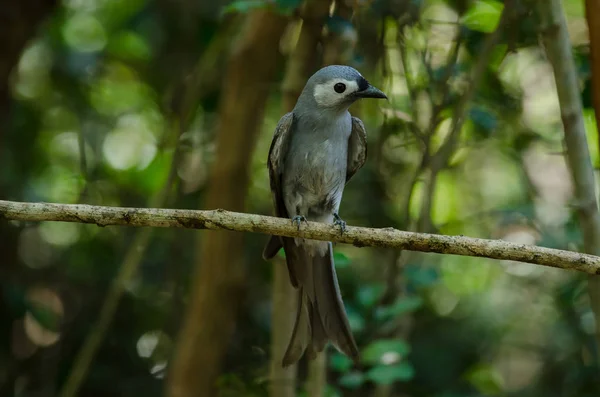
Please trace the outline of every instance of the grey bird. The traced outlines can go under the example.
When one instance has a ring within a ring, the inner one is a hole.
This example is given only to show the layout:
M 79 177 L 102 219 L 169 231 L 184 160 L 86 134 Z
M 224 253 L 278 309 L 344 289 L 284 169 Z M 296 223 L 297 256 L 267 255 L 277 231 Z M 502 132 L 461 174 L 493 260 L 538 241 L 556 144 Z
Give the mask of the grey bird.
M 364 164 L 367 157 L 366 131 L 361 120 L 350 115 L 348 107 L 360 98 L 387 98 L 383 92 L 373 86 L 356 70 L 348 66 L 333 65 L 322 68 L 309 78 L 293 110 L 282 117 L 277 125 L 269 151 L 267 163 L 276 216 L 290 219 L 300 228 L 301 222 L 307 220 L 338 225 L 343 233 L 346 225 L 338 213 L 345 185 Z M 329 339 L 337 349 L 356 361 L 359 355 L 342 300 L 336 275 L 331 242 L 275 236 L 271 236 L 263 252 L 263 259 L 270 260 L 283 246 L 291 284 L 299 291 L 298 305 L 294 328 L 282 363 L 284 367 L 296 363 L 308 348 L 307 356 L 312 359 L 324 348 Z

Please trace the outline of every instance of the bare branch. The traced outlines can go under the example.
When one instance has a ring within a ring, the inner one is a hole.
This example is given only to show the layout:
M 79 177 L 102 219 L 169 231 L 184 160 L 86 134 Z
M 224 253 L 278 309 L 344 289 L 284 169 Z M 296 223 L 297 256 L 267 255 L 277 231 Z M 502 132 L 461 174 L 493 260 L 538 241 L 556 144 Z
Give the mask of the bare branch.
M 203 229 L 248 232 L 304 238 L 350 244 L 359 247 L 367 246 L 404 249 L 414 251 L 489 258 L 494 259 L 516 261 L 552 267 L 575 270 L 590 274 L 600 274 L 600 257 L 581 253 L 513 243 L 501 240 L 480 239 L 461 236 L 450 236 L 402 231 L 391 228 L 371 228 L 348 226 L 344 234 L 340 234 L 339 230 L 336 226 L 315 222 L 306 222 L 299 230 L 287 219 L 251 214 L 231 212 L 219 209 L 213 210 L 193 210 L 114 207 L 68 204 L 11 202 L 0 200 L 0 219 L 24 221 L 56 221 L 95 224 L 99 226 L 119 225 L 124 226 Z

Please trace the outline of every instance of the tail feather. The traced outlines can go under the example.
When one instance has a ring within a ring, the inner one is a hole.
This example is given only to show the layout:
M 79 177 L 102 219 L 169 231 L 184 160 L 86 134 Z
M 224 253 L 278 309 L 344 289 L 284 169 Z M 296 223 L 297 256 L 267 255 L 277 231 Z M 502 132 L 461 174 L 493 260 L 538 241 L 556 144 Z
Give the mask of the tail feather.
M 323 351 L 325 347 L 328 340 L 327 334 L 323 325 L 319 311 L 317 305 L 311 305 L 311 309 L 309 311 L 309 318 L 311 325 L 312 332 L 307 354 L 310 360 L 316 358 L 317 353 Z
M 272 235 L 269 239 L 263 250 L 262 256 L 264 260 L 269 260 L 273 258 L 278 252 L 282 247 L 281 236 Z
M 300 360 L 308 345 L 311 333 L 311 323 L 309 320 L 309 305 L 306 304 L 307 297 L 302 288 L 300 288 L 299 293 L 298 305 L 295 323 L 290 340 L 282 361 L 282 366 L 286 367 Z
M 316 299 L 317 312 L 320 314 L 322 324 L 328 337 L 339 350 L 353 359 L 357 359 L 359 354 L 357 346 L 352 334 L 348 319 L 345 310 L 340 291 L 334 264 L 332 245 L 330 242 L 327 255 L 319 258 L 317 257 L 313 263 L 313 276 Z
M 322 352 L 327 342 L 330 339 L 336 348 L 356 361 L 358 357 L 358 349 L 352 334 L 343 304 L 335 270 L 331 243 L 328 243 L 327 251 L 325 256 L 309 256 L 301 247 L 297 247 L 293 242 L 289 245 L 285 244 L 288 267 L 299 287 L 298 310 L 294 327 L 288 347 L 282 363 L 284 367 L 292 364 L 298 361 L 306 349 L 309 358 L 315 358 L 317 352 Z

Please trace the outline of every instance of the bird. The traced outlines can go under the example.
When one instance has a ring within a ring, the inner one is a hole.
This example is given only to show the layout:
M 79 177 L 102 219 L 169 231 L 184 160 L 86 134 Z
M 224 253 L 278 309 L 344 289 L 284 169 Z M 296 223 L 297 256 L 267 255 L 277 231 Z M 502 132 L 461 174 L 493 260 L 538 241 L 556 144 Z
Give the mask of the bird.
M 349 106 L 361 98 L 388 98 L 383 92 L 369 83 L 356 69 L 345 65 L 329 65 L 320 69 L 308 79 L 292 110 L 281 117 L 275 129 L 269 150 L 267 162 L 271 193 L 277 217 L 287 218 L 300 229 L 302 222 L 312 221 L 332 224 L 340 228 L 342 234 L 346 228 L 346 223 L 338 214 L 345 185 L 366 162 L 367 154 L 367 137 L 363 122 L 349 113 Z M 351 330 L 341 295 L 334 264 L 332 242 L 277 236 L 271 235 L 262 253 L 264 260 L 271 260 L 283 247 L 291 284 L 298 292 L 298 304 L 294 326 L 281 365 L 286 367 L 299 361 L 306 351 L 308 359 L 314 359 L 330 340 L 334 347 L 357 363 L 359 351 Z

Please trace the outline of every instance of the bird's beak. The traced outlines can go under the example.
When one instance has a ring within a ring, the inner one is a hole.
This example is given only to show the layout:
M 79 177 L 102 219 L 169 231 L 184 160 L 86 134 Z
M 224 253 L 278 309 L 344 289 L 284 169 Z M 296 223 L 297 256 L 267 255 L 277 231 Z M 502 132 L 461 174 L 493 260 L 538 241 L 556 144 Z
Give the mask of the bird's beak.
M 371 85 L 370 84 L 367 88 L 361 91 L 357 91 L 355 95 L 361 98 L 376 98 L 387 99 L 387 95 L 377 88 Z

